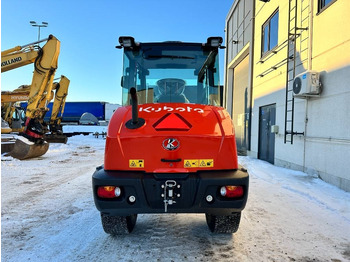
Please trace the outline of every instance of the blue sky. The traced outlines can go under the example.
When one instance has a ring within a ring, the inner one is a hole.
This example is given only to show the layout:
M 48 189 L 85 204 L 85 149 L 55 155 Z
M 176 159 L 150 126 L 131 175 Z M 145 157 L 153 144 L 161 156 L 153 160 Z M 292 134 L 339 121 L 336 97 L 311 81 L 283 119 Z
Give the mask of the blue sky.
M 71 80 L 67 101 L 103 101 L 113 103 L 121 103 L 121 91 L 120 84 L 122 60 L 122 51 L 115 48 L 121 35 L 131 35 L 139 42 L 166 41 L 205 42 L 208 36 L 220 36 L 224 37 L 225 19 L 234 0 L 178 0 L 174 1 L 166 0 L 132 0 L 128 1 L 114 0 L 48 0 L 44 1 L 34 0 L 29 1 L 17 0 L 1 0 L 1 51 L 5 50 L 18 45 L 24 45 L 36 41 L 38 37 L 38 28 L 30 25 L 29 21 L 33 20 L 39 23 L 48 22 L 50 26 L 41 29 L 41 39 L 45 38 L 51 33 L 61 41 L 61 49 L 55 78 L 64 75 Z M 1 74 L 1 90 L 12 90 L 23 84 L 30 84 L 33 70 L 33 64 L 10 71 Z M 221 49 L 221 75 L 223 76 L 223 65 L 224 51 Z

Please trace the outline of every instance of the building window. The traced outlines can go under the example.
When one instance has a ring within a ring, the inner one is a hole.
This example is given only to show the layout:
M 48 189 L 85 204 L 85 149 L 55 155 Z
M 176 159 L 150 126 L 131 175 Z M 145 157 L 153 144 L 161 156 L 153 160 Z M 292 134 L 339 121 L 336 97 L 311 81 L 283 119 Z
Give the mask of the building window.
M 318 10 L 319 12 L 326 8 L 331 4 L 337 0 L 318 0 L 319 4 L 318 5 Z
M 278 18 L 279 14 L 277 9 L 270 18 L 263 24 L 262 29 L 262 56 L 269 51 L 276 47 L 278 43 Z

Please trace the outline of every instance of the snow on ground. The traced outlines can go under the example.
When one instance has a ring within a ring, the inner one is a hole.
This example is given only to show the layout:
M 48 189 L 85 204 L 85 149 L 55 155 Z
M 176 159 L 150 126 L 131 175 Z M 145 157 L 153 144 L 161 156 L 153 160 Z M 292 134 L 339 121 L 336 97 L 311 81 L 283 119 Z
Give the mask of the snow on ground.
M 67 144 L 51 144 L 48 152 L 39 158 L 22 161 L 2 156 L 1 167 L 2 186 L 1 195 L 1 228 L 2 232 L 1 247 L 1 261 L 239 261 L 350 261 L 350 194 L 304 173 L 276 167 L 265 162 L 247 157 L 239 157 L 240 163 L 247 168 L 250 174 L 250 189 L 247 206 L 243 213 L 240 227 L 237 233 L 226 235 L 215 235 L 208 231 L 204 214 L 171 214 L 139 215 L 134 232 L 129 235 L 114 238 L 104 233 L 101 224 L 99 214 L 94 205 L 91 189 L 91 176 L 97 166 L 103 163 L 104 141 L 102 137 L 82 136 L 70 137 Z

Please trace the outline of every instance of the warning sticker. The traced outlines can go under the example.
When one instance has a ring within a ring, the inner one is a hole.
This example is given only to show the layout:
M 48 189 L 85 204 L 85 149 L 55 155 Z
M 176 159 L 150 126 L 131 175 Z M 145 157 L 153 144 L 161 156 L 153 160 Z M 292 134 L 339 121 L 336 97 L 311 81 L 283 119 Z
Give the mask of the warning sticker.
M 144 160 L 142 159 L 129 159 L 129 167 L 132 168 L 144 168 Z
M 189 168 L 198 167 L 198 160 L 196 159 L 192 160 L 194 159 L 185 159 L 184 162 L 184 167 Z
M 185 159 L 184 162 L 184 167 L 187 168 L 192 168 L 196 167 L 203 168 L 210 167 L 214 167 L 214 160 L 212 159 Z
M 214 167 L 214 163 L 213 159 L 200 159 L 199 162 L 199 167 Z

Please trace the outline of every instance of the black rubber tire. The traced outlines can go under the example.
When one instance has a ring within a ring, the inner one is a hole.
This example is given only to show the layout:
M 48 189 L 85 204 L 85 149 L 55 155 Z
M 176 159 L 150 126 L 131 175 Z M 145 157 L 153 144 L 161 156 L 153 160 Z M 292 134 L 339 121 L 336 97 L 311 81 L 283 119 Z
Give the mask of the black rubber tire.
M 241 212 L 238 212 L 231 215 L 225 216 L 219 216 L 210 214 L 206 214 L 206 218 L 207 224 L 211 232 L 216 233 L 234 233 L 238 230 L 240 222 L 241 216 Z
M 136 224 L 137 218 L 137 214 L 132 215 L 128 216 L 112 216 L 101 213 L 101 219 L 103 228 L 106 233 L 114 236 L 115 235 L 124 235 L 132 232 Z

